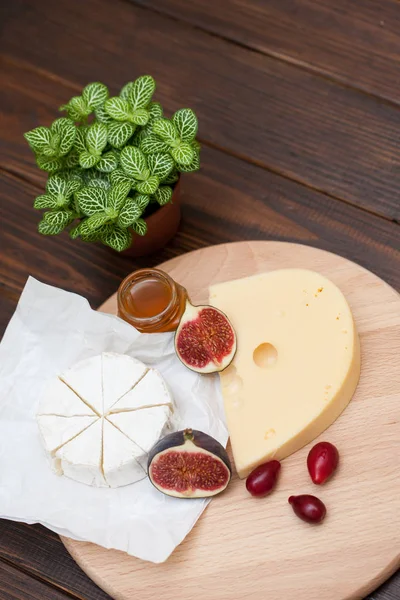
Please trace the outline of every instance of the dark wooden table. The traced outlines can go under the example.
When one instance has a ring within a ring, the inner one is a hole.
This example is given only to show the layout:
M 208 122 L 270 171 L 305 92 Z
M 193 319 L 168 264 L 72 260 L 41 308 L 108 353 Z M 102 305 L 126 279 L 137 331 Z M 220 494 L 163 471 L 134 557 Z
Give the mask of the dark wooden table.
M 94 308 L 115 291 L 122 277 L 139 266 L 156 264 L 171 257 L 211 244 L 248 239 L 267 239 L 293 241 L 330 250 L 360 263 L 400 289 L 400 3 L 394 0 L 170 0 L 2 0 L 1 5 L 1 137 L 0 142 L 2 191 L 0 327 L 6 328 L 28 275 L 86 296 Z M 37 168 L 21 134 L 39 124 L 48 124 L 57 116 L 57 108 L 90 81 L 102 80 L 115 92 L 123 83 L 145 73 L 151 73 L 158 82 L 157 96 L 169 113 L 182 106 L 193 106 L 200 120 L 200 138 L 203 144 L 201 172 L 183 178 L 183 220 L 179 233 L 166 249 L 152 257 L 135 261 L 100 247 L 69 241 L 68 237 L 42 238 L 36 231 L 38 214 L 32 207 L 33 198 L 43 191 L 44 176 Z M 3 520 L 0 524 L 0 600 L 22 599 L 105 599 L 109 597 L 91 582 L 68 555 L 57 535 L 37 525 L 30 526 Z M 400 600 L 400 575 L 395 576 L 370 596 L 370 600 Z

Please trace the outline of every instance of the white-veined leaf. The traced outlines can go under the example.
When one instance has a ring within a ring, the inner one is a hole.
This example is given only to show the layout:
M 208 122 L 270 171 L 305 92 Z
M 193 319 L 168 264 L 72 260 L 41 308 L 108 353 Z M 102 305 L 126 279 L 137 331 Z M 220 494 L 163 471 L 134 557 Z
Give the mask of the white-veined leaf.
M 76 149 L 80 152 L 82 152 L 86 150 L 86 133 L 89 127 L 85 126 L 78 126 L 80 127 L 76 127 L 76 131 L 75 140 L 74 144 Z
M 141 194 L 151 195 L 154 194 L 157 189 L 159 185 L 159 179 L 156 175 L 152 175 L 149 177 L 144 181 L 138 182 L 136 188 Z
M 129 192 L 131 188 L 130 183 L 125 181 L 115 185 L 109 190 L 108 197 L 108 207 L 115 211 L 119 212 L 123 206 Z
M 66 110 L 69 118 L 75 121 L 84 121 L 90 113 L 91 111 L 84 100 L 81 96 L 76 96 L 71 99 L 66 106 L 60 108 L 63 110 Z
M 110 174 L 110 179 L 112 184 L 118 184 L 124 182 L 129 183 L 131 189 L 135 189 L 135 182 L 132 178 L 125 174 L 125 172 L 121 169 L 117 168 L 112 172 Z
M 74 227 L 70 230 L 69 235 L 71 239 L 75 239 L 79 237 L 80 233 L 80 224 L 82 223 L 80 223 Z
M 107 206 L 107 195 L 106 191 L 99 187 L 92 186 L 88 186 L 80 190 L 76 193 L 76 196 L 80 210 L 87 216 L 91 216 L 95 214 L 95 213 L 104 212 Z
M 109 221 L 109 217 L 106 213 L 100 212 L 102 213 L 97 213 L 83 220 L 80 225 L 80 231 L 79 229 L 81 235 L 85 236 L 93 231 L 97 230 L 104 225 Z
M 156 85 L 154 79 L 149 75 L 145 75 L 136 79 L 129 87 L 125 86 L 127 94 L 129 102 L 135 111 L 138 109 L 145 108 L 149 104 L 153 94 L 155 90 Z
M 126 201 L 119 214 L 117 223 L 121 227 L 126 228 L 132 225 L 141 215 L 143 211 L 138 205 L 135 199 L 129 197 Z
M 65 200 L 66 196 L 67 187 L 67 183 L 64 179 L 57 175 L 51 175 L 48 179 L 46 185 L 46 190 L 48 194 L 54 195 L 57 201 L 61 200 L 61 201 Z
M 137 125 L 143 126 L 146 125 L 149 119 L 149 114 L 147 110 L 143 108 L 138 108 L 133 111 L 130 116 L 130 120 Z
M 73 179 L 66 182 L 66 186 L 65 197 L 68 199 L 83 186 L 83 184 L 82 180 L 77 179 Z
M 127 122 L 112 122 L 108 127 L 108 141 L 113 147 L 120 148 L 126 144 L 126 143 L 133 134 L 135 130 L 135 125 L 131 123 Z
M 179 171 L 184 172 L 193 172 L 199 170 L 200 166 L 200 160 L 199 153 L 194 152 L 194 156 L 192 162 L 188 165 L 182 165 L 182 164 L 178 166 Z
M 62 169 L 63 165 L 61 159 L 57 158 L 49 158 L 45 156 L 39 155 L 36 157 L 36 161 L 39 168 L 50 173 L 53 173 Z
M 79 163 L 82 168 L 87 169 L 91 168 L 99 162 L 99 156 L 97 156 L 85 150 L 79 154 Z
M 95 155 L 99 156 L 104 149 L 107 144 L 107 126 L 103 123 L 95 123 L 89 127 L 86 133 L 86 145 L 88 150 Z
M 183 142 L 176 147 L 171 150 L 171 154 L 178 166 L 183 165 L 183 166 L 191 164 L 195 156 L 195 152 L 189 143 Z
M 115 120 L 120 121 L 129 121 L 131 116 L 130 107 L 128 102 L 122 98 L 118 97 L 114 97 L 107 100 L 104 105 L 104 109 L 107 114 Z
M 146 235 L 147 231 L 147 224 L 145 220 L 140 218 L 138 220 L 134 222 L 132 226 L 134 230 L 138 235 L 142 236 Z
M 141 210 L 143 212 L 148 205 L 150 201 L 150 196 L 145 194 L 136 194 L 134 198 L 137 204 Z
M 67 155 L 63 157 L 62 161 L 63 163 L 63 167 L 66 169 L 71 169 L 78 166 L 79 164 L 79 153 L 76 149 L 72 149 Z
M 201 149 L 201 144 L 196 140 L 192 140 L 191 145 L 194 150 L 197 154 L 199 154 Z
M 133 146 L 126 146 L 121 152 L 120 159 L 121 165 L 124 172 L 129 176 L 135 179 L 142 180 L 146 178 L 146 174 L 147 168 L 146 160 L 144 154 L 137 148 Z
M 147 161 L 148 167 L 152 175 L 156 175 L 160 179 L 164 178 L 173 170 L 174 166 L 174 161 L 170 154 L 162 153 L 155 153 L 147 156 Z
M 112 151 L 111 151 L 104 154 L 99 161 L 96 166 L 98 170 L 104 173 L 109 173 L 116 169 L 118 165 L 118 160 L 116 154 Z
M 198 129 L 198 123 L 197 118 L 193 110 L 188 108 L 184 108 L 179 110 L 175 113 L 173 117 L 173 121 L 180 137 L 182 141 L 189 142 L 193 141 L 195 139 Z
M 60 136 L 59 144 L 57 144 L 59 151 L 60 155 L 66 155 L 71 149 L 74 144 L 75 139 L 76 135 L 76 127 L 71 119 L 65 118 L 62 118 L 55 120 L 51 126 L 51 131 L 56 134 Z
M 177 130 L 173 123 L 169 120 L 165 118 L 161 118 L 155 120 L 152 126 L 153 132 L 157 135 L 171 147 L 176 146 L 179 142 L 179 135 Z
M 170 202 L 173 194 L 173 191 L 171 187 L 167 186 L 162 186 L 157 189 L 157 190 L 154 195 L 158 203 L 162 206 Z
M 51 211 L 45 212 L 43 216 L 43 220 L 50 225 L 61 226 L 64 228 L 69 224 L 74 217 L 74 212 L 67 210 L 53 210 Z
M 115 226 L 102 236 L 102 242 L 109 246 L 115 250 L 120 252 L 130 247 L 132 240 L 132 235 L 130 231 L 121 227 Z
M 95 116 L 97 120 L 98 121 L 107 125 L 113 123 L 113 118 L 109 116 L 105 110 L 104 106 L 99 106 L 95 111 Z
M 99 171 L 95 169 L 92 169 L 87 172 L 85 180 L 87 186 L 101 187 L 103 189 L 108 190 L 111 184 L 110 177 L 108 174 Z
M 103 84 L 99 82 L 95 82 L 89 84 L 83 89 L 82 96 L 86 103 L 88 107 L 92 110 L 97 108 L 103 104 L 107 100 L 108 96 L 108 88 Z
M 50 130 L 46 127 L 40 126 L 30 131 L 25 133 L 24 136 L 32 150 L 37 153 L 40 153 L 47 149 L 50 146 L 52 134 Z
M 129 96 L 132 88 L 134 86 L 134 82 L 127 82 L 122 88 L 119 95 L 122 99 L 127 100 L 129 100 Z
M 42 149 L 41 154 L 41 155 L 46 157 L 49 158 L 56 158 L 60 155 L 59 154 L 57 146 L 53 145 L 53 137 L 52 135 L 51 144 L 51 145 L 47 147 Z
M 35 199 L 34 204 L 34 208 L 39 209 L 49 209 L 56 208 L 58 205 L 57 199 L 54 196 L 47 194 L 43 195 L 40 195 Z
M 151 102 L 147 108 L 147 109 L 149 113 L 149 119 L 151 122 L 155 120 L 163 117 L 163 109 L 161 104 L 157 102 Z
M 64 225 L 58 224 L 52 224 L 46 221 L 43 220 L 39 222 L 38 227 L 38 232 L 43 235 L 56 235 L 63 231 L 65 227 Z
M 161 152 L 166 153 L 164 152 L 169 152 L 170 148 L 168 144 L 163 141 L 157 136 L 153 134 L 148 135 L 148 136 L 141 140 L 140 144 L 140 148 L 143 153 L 147 155 L 147 154 L 151 154 Z
M 175 168 L 167 177 L 163 178 L 161 182 L 163 184 L 172 184 L 178 181 L 179 177 L 179 173 L 178 173 Z

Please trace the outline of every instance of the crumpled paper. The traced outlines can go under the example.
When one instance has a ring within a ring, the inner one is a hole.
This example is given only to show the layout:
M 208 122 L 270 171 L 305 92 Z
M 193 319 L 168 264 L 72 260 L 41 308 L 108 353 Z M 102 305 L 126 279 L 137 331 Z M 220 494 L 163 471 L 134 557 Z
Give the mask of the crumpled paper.
M 191 427 L 209 433 L 225 446 L 228 439 L 219 384 L 217 376 L 202 376 L 190 371 L 182 365 L 175 355 L 172 334 L 141 334 L 118 317 L 94 311 L 83 297 L 41 283 L 30 277 L 0 345 L 0 517 L 28 523 L 40 523 L 61 535 L 124 551 L 133 556 L 157 563 L 165 561 L 175 548 L 188 534 L 210 500 L 183 500 L 167 497 L 154 488 L 147 478 L 132 485 L 115 489 L 94 488 L 54 474 L 49 467 L 41 442 L 35 417 L 40 396 L 47 381 L 77 361 L 105 351 L 129 354 L 160 370 L 171 390 L 177 406 L 180 427 Z

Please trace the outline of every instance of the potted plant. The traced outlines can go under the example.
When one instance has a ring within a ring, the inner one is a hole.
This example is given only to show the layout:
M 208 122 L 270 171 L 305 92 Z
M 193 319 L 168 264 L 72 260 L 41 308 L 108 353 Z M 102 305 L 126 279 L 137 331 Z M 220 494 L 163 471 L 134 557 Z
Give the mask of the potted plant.
M 179 223 L 180 211 L 178 202 L 180 173 L 199 170 L 200 145 L 196 140 L 198 124 L 195 113 L 189 108 L 179 109 L 170 120 L 163 116 L 162 106 L 152 100 L 155 89 L 155 81 L 150 75 L 144 75 L 124 86 L 118 96 L 110 97 L 108 88 L 100 82 L 87 84 L 80 96 L 74 97 L 59 109 L 66 112 L 66 117 L 56 119 L 50 127 L 38 127 L 24 134 L 35 155 L 38 167 L 48 173 L 46 193 L 35 198 L 34 207 L 45 211 L 37 228 L 42 235 L 56 235 L 67 229 L 72 239 L 79 238 L 85 242 L 100 242 L 120 252 L 129 250 L 137 256 L 159 249 L 175 234 Z

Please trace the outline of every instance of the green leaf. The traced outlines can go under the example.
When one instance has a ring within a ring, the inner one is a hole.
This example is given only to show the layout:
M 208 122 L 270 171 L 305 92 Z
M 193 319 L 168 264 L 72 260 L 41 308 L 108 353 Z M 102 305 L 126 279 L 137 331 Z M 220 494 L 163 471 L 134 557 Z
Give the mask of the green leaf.
M 131 188 L 130 182 L 122 182 L 113 186 L 110 190 L 108 196 L 108 207 L 118 212 L 120 211 L 124 204 L 128 194 Z
M 168 154 L 164 153 L 155 153 L 147 156 L 147 163 L 149 168 L 152 175 L 157 175 L 159 179 L 163 179 L 173 170 L 174 166 L 174 161 L 172 157 Z
M 153 134 L 151 134 L 140 141 L 140 150 L 146 155 L 155 153 L 164 152 L 162 153 L 169 152 L 170 148 L 169 145 L 162 141 L 160 138 Z
M 154 194 L 157 189 L 159 185 L 159 178 L 155 175 L 151 175 L 153 176 L 148 177 L 148 179 L 144 181 L 138 182 L 136 188 L 141 194 L 145 194 L 150 195 Z
M 151 102 L 147 108 L 147 109 L 149 113 L 149 121 L 152 121 L 151 122 L 155 120 L 163 117 L 163 109 L 161 104 L 157 102 Z
M 195 156 L 195 152 L 189 143 L 183 142 L 176 147 L 171 150 L 171 154 L 178 166 L 182 165 L 185 166 L 191 164 Z
M 56 208 L 58 205 L 57 199 L 55 197 L 48 194 L 44 194 L 46 195 L 40 195 L 35 199 L 34 204 L 34 208 L 39 209 L 45 209 Z
M 146 125 L 149 119 L 149 114 L 147 110 L 143 108 L 137 108 L 132 114 L 131 112 L 130 120 L 137 125 L 143 126 Z
M 102 213 L 97 213 L 89 217 L 81 222 L 80 227 L 80 231 L 79 229 L 81 235 L 85 236 L 93 231 L 97 230 L 104 225 L 109 221 L 109 217 L 106 213 L 100 212 Z
M 193 172 L 199 170 L 200 166 L 200 159 L 199 154 L 195 152 L 194 157 L 192 161 L 189 165 L 178 165 L 178 167 L 179 171 L 184 172 Z
M 50 145 L 52 135 L 50 130 L 46 127 L 41 126 L 34 129 L 30 131 L 25 133 L 24 136 L 32 150 L 37 153 L 40 153 L 47 149 Z
M 83 89 L 82 96 L 86 103 L 92 110 L 96 109 L 102 105 L 107 99 L 109 94 L 108 89 L 105 85 L 99 82 L 95 82 L 89 84 Z
M 141 215 L 143 211 L 138 205 L 135 199 L 129 197 L 126 201 L 120 212 L 117 223 L 121 228 L 126 228 L 132 225 Z
M 103 234 L 103 230 L 107 230 L 111 226 L 109 225 L 104 225 L 104 226 L 96 230 L 91 231 L 86 233 L 81 233 L 81 237 L 82 241 L 89 243 L 99 242 L 102 241 Z
M 141 194 L 136 194 L 134 198 L 137 204 L 141 210 L 143 212 L 148 205 L 150 200 L 150 199 L 149 195 Z
M 78 179 L 73 179 L 75 180 L 71 180 L 67 181 L 67 184 L 65 193 L 65 197 L 69 199 L 70 197 L 82 187 L 83 183 L 82 181 Z
M 38 227 L 38 232 L 43 235 L 56 235 L 60 233 L 65 228 L 63 225 L 57 224 L 52 224 L 44 220 L 43 220 L 39 222 Z
M 132 226 L 134 230 L 138 235 L 142 236 L 146 235 L 147 231 L 147 224 L 145 220 L 140 218 L 138 220 L 134 222 Z
M 93 154 L 99 156 L 104 149 L 107 144 L 107 126 L 102 123 L 95 123 L 89 127 L 86 134 L 86 145 L 89 151 Z
M 198 123 L 197 118 L 193 110 L 188 108 L 184 108 L 179 110 L 175 113 L 173 117 L 173 121 L 181 139 L 186 142 L 190 142 L 194 140 L 196 136 L 198 129 Z
M 75 144 L 74 142 L 75 148 L 80 152 L 78 153 L 85 151 L 86 149 L 86 133 L 89 127 L 85 126 L 81 126 L 76 128 Z
M 118 184 L 124 182 L 129 183 L 131 189 L 135 189 L 135 182 L 132 178 L 125 174 L 125 173 L 122 169 L 116 168 L 110 175 L 111 182 L 114 186 L 114 184 Z
M 73 121 L 67 118 L 61 118 L 55 120 L 51 126 L 51 131 L 56 134 L 60 136 L 60 140 L 58 146 L 60 155 L 66 155 L 71 149 L 73 147 L 76 135 L 76 128 Z
M 112 151 L 111 151 L 104 154 L 103 155 L 97 164 L 97 169 L 102 172 L 109 173 L 116 169 L 118 165 L 118 160 L 116 154 Z
M 87 105 L 83 98 L 80 96 L 76 96 L 71 99 L 66 106 L 61 107 L 61 110 L 66 110 L 69 118 L 75 121 L 85 121 L 90 113 L 91 113 L 91 109 Z
M 157 135 L 171 147 L 175 147 L 179 142 L 179 137 L 177 129 L 171 121 L 165 118 L 161 118 L 155 120 L 152 126 L 153 132 Z
M 62 169 L 63 165 L 62 161 L 58 158 L 49 158 L 45 156 L 39 155 L 36 157 L 36 161 L 39 168 L 50 173 L 53 173 Z
M 71 239 L 75 239 L 79 237 L 80 233 L 80 227 L 81 223 L 78 224 L 78 225 L 74 227 L 70 230 L 69 235 Z
M 115 147 L 120 148 L 126 144 L 126 143 L 133 134 L 135 130 L 135 125 L 128 122 L 112 122 L 108 127 L 108 141 L 111 145 Z
M 102 236 L 102 242 L 109 246 L 115 250 L 120 252 L 129 248 L 132 242 L 132 234 L 128 229 L 124 229 L 120 227 L 116 226 L 108 230 L 106 234 Z
M 98 121 L 107 125 L 108 125 L 114 122 L 112 118 L 112 117 L 109 116 L 105 110 L 104 106 L 99 106 L 95 111 L 95 116 L 97 120 Z
M 82 212 L 87 216 L 91 216 L 99 212 L 104 212 L 107 206 L 107 195 L 106 191 L 99 187 L 89 186 L 78 191 L 76 195 L 78 202 L 79 207 Z
M 142 180 L 146 178 L 146 174 L 147 168 L 146 160 L 144 154 L 137 148 L 133 146 L 126 146 L 121 152 L 120 160 L 122 168 L 127 175 L 136 179 Z
M 82 168 L 87 169 L 91 168 L 99 162 L 99 157 L 85 150 L 85 151 L 81 152 L 79 156 L 79 163 Z
M 95 169 L 94 169 L 87 171 L 86 180 L 86 186 L 100 187 L 103 189 L 107 190 L 111 187 L 110 176 Z
M 122 99 L 129 101 L 129 96 L 134 85 L 134 82 L 127 82 L 122 88 L 119 95 Z
M 79 153 L 77 150 L 73 149 L 73 150 L 63 157 L 63 167 L 69 169 L 73 168 L 79 165 Z
M 167 186 L 162 186 L 157 189 L 157 190 L 154 195 L 158 203 L 162 206 L 170 202 L 173 194 L 173 191 L 171 187 Z
M 114 97 L 107 100 L 104 105 L 104 109 L 107 114 L 114 119 L 118 121 L 129 121 L 131 117 L 130 105 L 127 101 L 119 97 Z
M 162 179 L 161 183 L 166 184 L 172 184 L 178 181 L 179 177 L 179 173 L 175 169 L 166 177 Z
M 50 225 L 61 226 L 64 228 L 69 224 L 74 217 L 74 213 L 69 210 L 53 210 L 51 211 L 45 212 L 43 216 L 43 220 Z
M 201 149 L 201 145 L 197 140 L 193 140 L 191 143 L 191 145 L 194 150 L 197 154 L 199 154 Z
M 46 185 L 46 189 L 47 193 L 53 195 L 57 201 L 61 200 L 61 201 L 65 200 L 66 196 L 67 186 L 67 182 L 58 175 L 51 175 L 48 179 Z
M 129 101 L 134 110 L 145 108 L 149 103 L 155 90 L 156 85 L 154 79 L 149 75 L 145 75 L 136 79 L 133 83 L 127 90 L 128 98 Z

